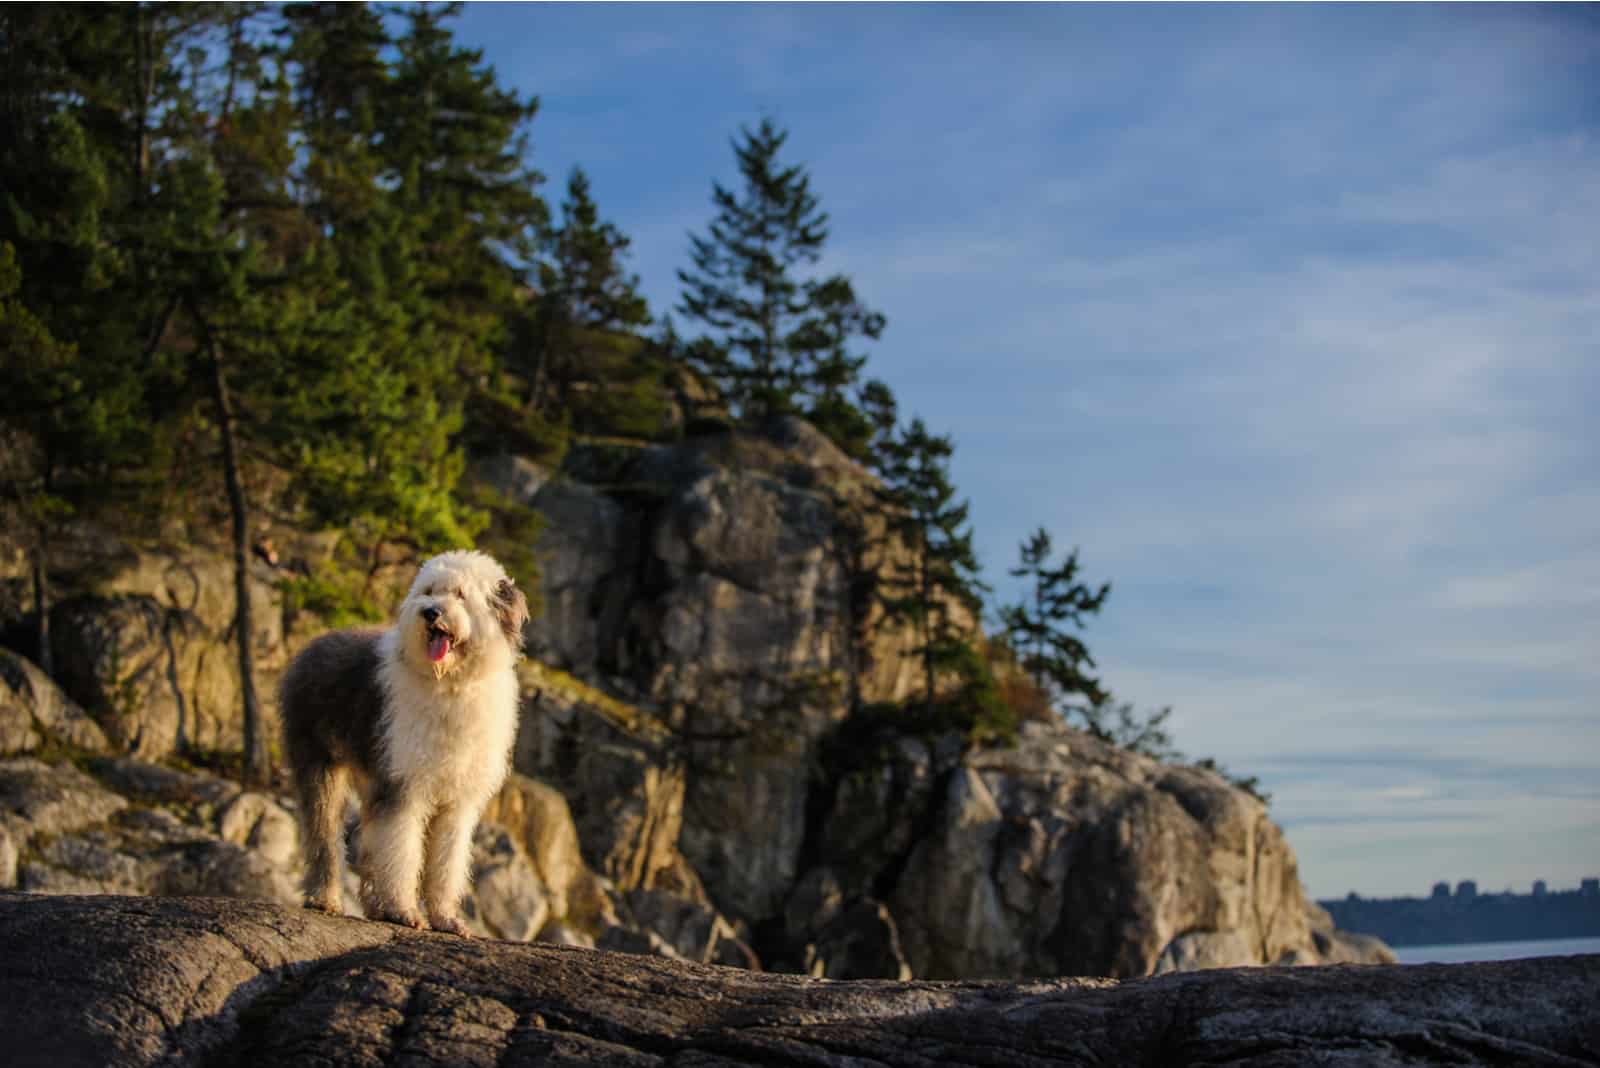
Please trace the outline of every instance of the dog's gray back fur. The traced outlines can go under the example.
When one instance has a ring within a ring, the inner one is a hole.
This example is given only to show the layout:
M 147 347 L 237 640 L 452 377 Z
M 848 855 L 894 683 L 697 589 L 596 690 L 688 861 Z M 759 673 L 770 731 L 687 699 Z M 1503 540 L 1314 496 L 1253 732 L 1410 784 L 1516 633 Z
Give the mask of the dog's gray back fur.
M 393 792 L 382 774 L 378 758 L 384 699 L 379 678 L 380 646 L 383 630 L 338 630 L 315 639 L 292 661 L 279 690 L 284 741 L 298 799 L 302 848 L 306 863 L 304 882 L 308 903 L 334 913 L 340 911 L 339 873 L 342 866 L 344 808 L 351 783 L 347 768 L 364 774 L 375 800 Z
M 327 764 L 353 765 L 373 779 L 378 776 L 375 757 L 383 707 L 383 696 L 378 678 L 382 629 L 333 631 L 314 640 L 294 659 L 283 679 L 280 696 L 285 744 L 292 768 L 313 768 Z

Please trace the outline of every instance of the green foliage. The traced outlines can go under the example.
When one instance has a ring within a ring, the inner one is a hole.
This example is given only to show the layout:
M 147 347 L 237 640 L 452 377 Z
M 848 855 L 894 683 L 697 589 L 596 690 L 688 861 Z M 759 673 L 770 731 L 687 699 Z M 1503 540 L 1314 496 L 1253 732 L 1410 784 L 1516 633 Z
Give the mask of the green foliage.
M 307 575 L 294 577 L 282 584 L 285 615 L 291 619 L 302 613 L 312 614 L 330 628 L 377 623 L 385 619 L 385 609 L 373 595 L 364 570 L 347 556 L 343 561 L 337 559 L 324 562 Z
M 856 771 L 877 768 L 890 757 L 900 738 L 913 737 L 931 741 L 945 735 L 958 735 L 967 745 L 1009 745 L 1015 741 L 1018 720 L 1003 700 L 996 679 L 981 650 L 974 644 L 965 644 L 952 659 L 951 670 L 958 681 L 933 700 L 865 703 L 856 708 L 828 739 L 821 754 L 822 763 L 833 772 L 843 775 Z
M 919 637 L 916 652 L 923 661 L 925 702 L 935 702 L 941 677 L 966 665 L 981 609 L 982 584 L 968 520 L 969 504 L 957 501 L 947 470 L 953 447 L 948 437 L 931 434 L 920 419 L 916 419 L 884 444 L 882 496 L 887 519 L 886 537 L 902 551 L 890 554 L 891 563 L 879 578 L 876 595 L 883 610 L 883 621 L 909 624 Z
M 1053 543 L 1047 531 L 1040 527 L 1020 548 L 1020 563 L 1009 574 L 1030 580 L 1032 588 L 1021 602 L 1001 607 L 999 614 L 1006 639 L 1019 654 L 1021 667 L 1059 704 L 1079 695 L 1095 706 L 1108 698 L 1099 681 L 1086 672 L 1095 665 L 1085 644 L 1068 627 L 1082 630 L 1085 616 L 1098 613 L 1110 591 L 1109 582 L 1094 590 L 1076 579 L 1079 568 L 1076 550 L 1058 566 L 1049 566 Z
M 1216 773 L 1232 785 L 1255 797 L 1264 804 L 1270 804 L 1272 794 L 1261 789 L 1260 780 L 1255 776 L 1239 776 L 1234 774 L 1220 764 L 1213 758 L 1207 757 L 1194 762 L 1194 766 Z
M 1073 706 L 1069 711 L 1081 720 L 1084 728 L 1096 737 L 1125 749 L 1162 761 L 1181 759 L 1165 726 L 1172 712 L 1170 706 L 1150 713 L 1139 713 L 1130 702 L 1119 702 L 1108 696 L 1103 700 L 1092 704 Z
M 861 304 L 846 276 L 803 277 L 801 272 L 820 261 L 829 223 L 802 167 L 778 161 L 788 135 L 765 119 L 755 131 L 744 130 L 734 149 L 743 186 L 736 192 L 714 182 L 713 199 L 717 212 L 705 236 L 691 236 L 691 270 L 677 272 L 684 289 L 679 311 L 713 331 L 709 343 L 689 350 L 698 368 L 716 381 L 744 419 L 754 423 L 785 413 L 811 414 L 823 430 L 851 452 L 861 449 L 861 420 L 850 409 L 849 391 L 855 384 L 866 359 L 848 351 L 854 338 L 877 339 L 885 324 L 884 316 Z
M 635 333 L 651 322 L 646 302 L 638 292 L 638 279 L 623 268 L 630 241 L 616 226 L 600 217 L 586 174 L 575 168 L 569 179 L 559 224 L 549 229 L 539 243 L 538 298 L 514 318 L 506 356 L 507 369 L 521 378 L 529 409 L 549 413 L 582 434 L 608 434 L 654 439 L 665 421 L 667 402 L 663 378 L 668 368 Z
M 469 478 L 463 482 L 463 491 L 472 505 L 486 516 L 486 524 L 475 544 L 495 556 L 524 591 L 531 616 L 536 616 L 542 613 L 541 588 L 538 579 L 540 567 L 534 548 L 545 524 L 544 516 L 535 509 L 517 502 L 485 483 Z

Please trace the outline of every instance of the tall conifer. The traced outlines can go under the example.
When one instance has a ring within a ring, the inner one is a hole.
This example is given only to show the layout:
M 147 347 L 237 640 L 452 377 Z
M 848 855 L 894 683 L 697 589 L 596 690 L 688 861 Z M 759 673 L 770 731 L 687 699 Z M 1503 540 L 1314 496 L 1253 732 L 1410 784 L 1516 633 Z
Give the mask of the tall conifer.
M 513 352 L 516 365 L 526 377 L 533 404 L 558 416 L 570 418 L 581 432 L 632 430 L 648 433 L 663 414 L 646 403 L 654 385 L 642 355 L 644 347 L 635 334 L 652 320 L 645 300 L 638 290 L 639 280 L 624 265 L 631 241 L 615 224 L 603 219 L 592 195 L 589 178 L 580 167 L 570 173 L 558 221 L 544 238 L 538 271 L 538 295 Z
M 788 134 L 764 119 L 755 131 L 746 130 L 734 149 L 743 186 L 734 191 L 714 182 L 713 199 L 717 212 L 705 236 L 691 236 L 691 269 L 678 271 L 684 289 L 679 311 L 713 330 L 716 346 L 701 350 L 707 371 L 720 383 L 743 417 L 753 423 L 786 412 L 807 412 L 819 398 L 828 398 L 824 411 L 834 406 L 858 377 L 862 362 L 845 347 L 852 337 L 878 337 L 884 318 L 860 304 L 845 276 L 809 277 L 806 270 L 819 262 L 828 236 L 828 222 L 804 168 L 779 161 Z
M 1050 562 L 1053 550 L 1050 534 L 1041 527 L 1020 546 L 1020 564 L 1009 573 L 1029 581 L 1030 587 L 1021 601 L 1001 608 L 1000 617 L 1008 640 L 1019 654 L 1021 666 L 1056 703 L 1080 697 L 1093 707 L 1108 699 L 1098 680 L 1087 672 L 1095 666 L 1085 643 L 1073 632 L 1084 627 L 1084 617 L 1098 613 L 1111 589 L 1108 582 L 1095 589 L 1078 580 L 1079 564 L 1076 550 L 1054 567 Z
M 948 671 L 966 675 L 974 665 L 971 650 L 981 609 L 982 584 L 968 520 L 969 503 L 957 501 L 947 468 L 954 449 L 949 437 L 931 434 L 919 417 L 888 442 L 883 474 L 889 531 L 902 548 L 903 557 L 891 565 L 881 579 L 880 597 L 886 619 L 907 622 L 917 634 L 916 652 L 922 663 L 925 708 L 931 713 L 937 699 L 940 676 Z

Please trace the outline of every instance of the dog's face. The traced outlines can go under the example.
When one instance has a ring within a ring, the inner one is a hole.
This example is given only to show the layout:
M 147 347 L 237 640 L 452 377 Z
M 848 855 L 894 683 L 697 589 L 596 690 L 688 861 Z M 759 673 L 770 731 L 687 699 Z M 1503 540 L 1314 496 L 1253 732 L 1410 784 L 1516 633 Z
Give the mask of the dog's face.
M 481 551 L 453 551 L 432 558 L 422 566 L 400 610 L 399 625 L 406 659 L 438 679 L 454 672 L 475 673 L 515 659 L 522 646 L 522 628 L 529 615 L 525 597 L 498 563 Z

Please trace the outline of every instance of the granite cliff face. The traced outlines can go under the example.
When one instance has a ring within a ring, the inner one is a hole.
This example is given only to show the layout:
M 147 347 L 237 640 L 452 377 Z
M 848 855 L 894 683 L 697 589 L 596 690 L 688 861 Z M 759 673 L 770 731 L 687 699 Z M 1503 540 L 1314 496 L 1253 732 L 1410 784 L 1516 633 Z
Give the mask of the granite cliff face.
M 579 451 L 562 474 L 505 481 L 549 520 L 540 545 L 547 612 L 530 630 L 539 659 L 625 701 L 627 713 L 605 712 L 550 685 L 526 709 L 518 768 L 557 783 L 580 813 L 627 810 L 641 842 L 627 860 L 585 836 L 589 859 L 629 886 L 680 885 L 687 870 L 773 965 L 833 976 L 991 977 L 1090 974 L 1127 976 L 1204 966 L 1384 958 L 1383 948 L 1338 934 L 1303 894 L 1292 850 L 1259 801 L 1201 769 L 1161 765 L 1060 726 L 1028 723 L 1013 746 L 969 749 L 959 737 L 847 722 L 850 703 L 840 680 L 859 676 L 865 701 L 892 701 L 911 692 L 915 670 L 906 636 L 869 630 L 859 584 L 883 564 L 864 512 L 870 477 L 806 424 L 789 419 L 759 438 L 718 438 L 650 448 Z
M 805 423 L 789 419 L 759 436 L 721 434 L 666 446 L 592 444 L 574 449 L 559 473 L 508 457 L 485 468 L 495 484 L 542 512 L 543 615 L 530 624 L 517 772 L 479 833 L 473 918 L 480 932 L 518 940 L 537 938 L 840 978 L 1114 976 L 1227 965 L 1386 959 L 1383 946 L 1339 933 L 1302 892 L 1292 851 L 1260 803 L 1205 770 L 1161 765 L 1058 725 L 1026 723 L 1014 744 L 974 748 L 961 737 L 849 714 L 858 702 L 893 701 L 913 691 L 916 668 L 906 636 L 872 626 L 866 589 L 884 561 L 866 474 Z M 272 793 L 249 794 L 216 775 L 162 766 L 162 758 L 237 745 L 236 685 L 228 641 L 230 579 L 220 558 L 142 551 L 75 584 L 51 618 L 60 688 L 20 657 L 0 652 L 0 790 L 17 800 L 0 816 L 0 887 L 62 892 L 217 893 L 292 901 L 298 861 L 288 803 Z M 305 626 L 286 627 L 272 571 L 261 569 L 258 650 L 266 693 Z

